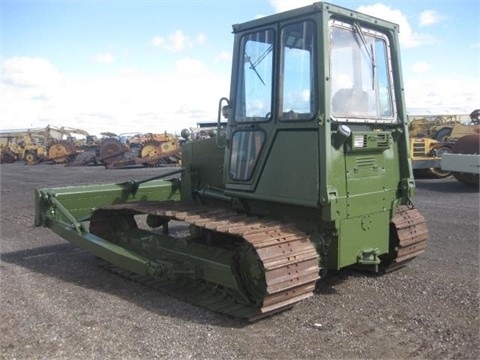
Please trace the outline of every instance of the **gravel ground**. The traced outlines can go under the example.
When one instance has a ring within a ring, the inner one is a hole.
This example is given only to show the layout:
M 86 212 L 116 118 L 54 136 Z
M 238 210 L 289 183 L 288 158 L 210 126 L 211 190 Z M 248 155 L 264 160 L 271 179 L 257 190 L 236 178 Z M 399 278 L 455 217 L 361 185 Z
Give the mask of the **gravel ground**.
M 68 167 L 44 164 L 29 166 L 17 163 L 1 165 L 1 262 L 0 359 L 143 359 L 148 358 L 191 359 L 477 359 L 479 351 L 479 192 L 452 179 L 417 179 L 416 205 L 428 220 L 430 235 L 427 251 L 407 267 L 383 276 L 376 276 L 349 270 L 332 273 L 323 281 L 315 296 L 298 304 L 292 309 L 254 323 L 249 323 L 210 312 L 104 270 L 92 255 L 72 245 L 45 228 L 33 228 L 34 208 L 34 188 L 105 182 L 118 182 L 158 175 L 159 169 L 132 169 L 106 170 L 101 167 Z

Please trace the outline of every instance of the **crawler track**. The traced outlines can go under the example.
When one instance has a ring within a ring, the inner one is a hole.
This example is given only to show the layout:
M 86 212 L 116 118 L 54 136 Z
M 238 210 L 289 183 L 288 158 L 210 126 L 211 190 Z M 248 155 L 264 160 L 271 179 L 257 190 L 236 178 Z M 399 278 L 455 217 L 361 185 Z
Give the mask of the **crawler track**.
M 251 320 L 256 320 L 291 307 L 296 303 L 313 295 L 320 271 L 319 264 L 319 256 L 309 236 L 293 224 L 241 214 L 231 210 L 173 202 L 158 201 L 134 202 L 133 203 L 109 205 L 97 210 L 92 219 L 90 227 L 91 232 L 103 238 L 112 240 L 119 235 L 118 229 L 110 227 L 116 214 L 128 219 L 127 228 L 135 229 L 137 225 L 133 215 L 154 215 L 165 225 L 164 233 L 168 232 L 168 221 L 173 220 L 181 221 L 188 225 L 196 227 L 205 238 L 212 233 L 223 242 L 240 243 L 243 249 L 239 254 L 251 253 L 242 256 L 259 258 L 256 264 L 243 267 L 234 262 L 231 267 L 236 267 L 242 284 L 242 295 L 211 282 L 199 280 L 185 279 L 174 284 L 132 274 L 118 267 L 108 266 L 109 269 L 149 286 L 161 289 L 177 297 L 214 311 Z M 405 206 L 400 208 L 392 220 L 392 242 L 390 255 L 384 270 L 388 272 L 404 266 L 414 258 L 424 252 L 428 235 L 425 218 L 415 209 L 410 209 Z M 258 286 L 259 282 L 266 286 Z
M 391 220 L 393 234 L 390 236 L 394 242 L 391 247 L 393 251 L 391 255 L 392 259 L 391 264 L 384 270 L 391 271 L 404 266 L 409 262 L 424 252 L 427 244 L 428 234 L 428 230 L 426 224 L 426 220 L 417 209 L 411 209 L 406 206 L 401 206 L 398 210 L 396 215 Z
M 155 202 L 150 201 L 106 206 L 99 210 L 103 213 L 101 220 L 93 222 L 89 231 L 100 236 L 106 235 L 105 217 L 110 212 L 125 215 L 149 214 L 157 216 L 164 220 L 177 220 L 196 227 L 205 232 L 212 232 L 223 237 L 227 240 L 233 237 L 242 239 L 244 244 L 250 245 L 249 249 L 255 253 L 259 260 L 258 268 L 261 273 L 239 270 L 245 293 L 250 300 L 249 303 L 238 301 L 216 287 L 195 281 L 187 281 L 182 287 L 175 285 L 168 286 L 175 294 L 186 300 L 219 312 L 254 320 L 288 308 L 297 302 L 313 295 L 316 282 L 319 278 L 319 256 L 308 235 L 291 224 L 282 223 L 278 221 L 240 214 L 231 210 L 196 206 L 172 202 Z M 267 287 L 256 287 L 256 282 L 264 282 Z M 153 285 L 156 281 L 144 279 L 142 282 Z M 211 291 L 214 287 L 218 291 Z M 263 293 L 258 293 L 259 288 Z

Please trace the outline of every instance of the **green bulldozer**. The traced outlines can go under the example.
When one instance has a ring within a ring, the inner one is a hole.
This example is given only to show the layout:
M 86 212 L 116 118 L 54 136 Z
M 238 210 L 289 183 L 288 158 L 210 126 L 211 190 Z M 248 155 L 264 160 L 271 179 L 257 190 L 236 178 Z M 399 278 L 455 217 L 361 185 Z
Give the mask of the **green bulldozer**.
M 235 25 L 230 96 L 218 102 L 218 125 L 226 116 L 228 124 L 224 135 L 188 142 L 182 147 L 182 167 L 159 171 L 159 176 L 122 183 L 37 189 L 35 225 L 47 227 L 63 238 L 105 260 L 112 270 L 134 276 L 195 304 L 231 316 L 254 320 L 282 311 L 311 296 L 326 271 L 352 267 L 383 273 L 403 266 L 425 251 L 428 234 L 426 220 L 412 204 L 415 186 L 409 152 L 409 135 L 402 81 L 398 25 L 327 3 L 319 3 Z

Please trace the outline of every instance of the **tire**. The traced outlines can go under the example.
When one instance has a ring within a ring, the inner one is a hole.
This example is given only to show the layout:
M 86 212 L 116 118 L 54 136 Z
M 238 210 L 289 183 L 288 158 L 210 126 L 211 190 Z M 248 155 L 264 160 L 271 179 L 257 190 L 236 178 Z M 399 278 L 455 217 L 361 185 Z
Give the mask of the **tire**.
M 443 143 L 444 142 L 446 142 L 451 134 L 452 130 L 452 128 L 441 128 L 435 135 L 435 140 L 436 140 Z
M 27 164 L 36 164 L 38 161 L 38 156 L 33 152 L 27 152 L 25 155 L 25 160 Z

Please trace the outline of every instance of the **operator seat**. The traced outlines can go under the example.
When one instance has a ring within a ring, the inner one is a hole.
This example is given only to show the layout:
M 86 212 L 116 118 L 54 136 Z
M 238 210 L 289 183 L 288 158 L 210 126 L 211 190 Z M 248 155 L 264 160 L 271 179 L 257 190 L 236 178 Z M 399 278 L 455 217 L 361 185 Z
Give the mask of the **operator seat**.
M 368 116 L 368 93 L 360 89 L 348 88 L 342 88 L 335 93 L 332 99 L 332 113 L 333 115 L 349 117 L 363 117 Z

